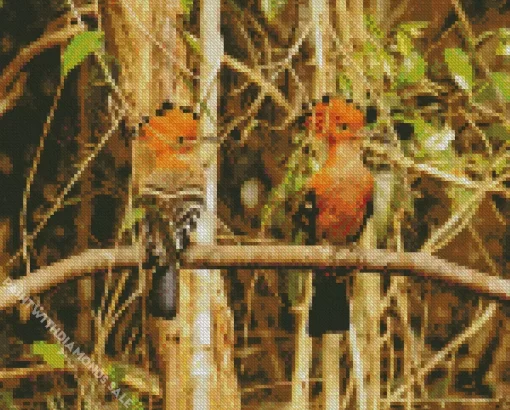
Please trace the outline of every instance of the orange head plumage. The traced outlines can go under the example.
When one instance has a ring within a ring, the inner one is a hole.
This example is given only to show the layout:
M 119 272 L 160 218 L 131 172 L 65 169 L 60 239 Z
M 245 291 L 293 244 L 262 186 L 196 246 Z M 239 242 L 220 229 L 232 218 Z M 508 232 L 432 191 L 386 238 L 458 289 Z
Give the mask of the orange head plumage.
M 314 116 L 308 116 L 305 124 L 308 129 L 312 128 L 315 132 L 316 137 L 322 139 L 326 139 L 333 144 L 343 141 L 349 140 L 353 140 L 358 138 L 357 132 L 364 126 L 365 120 L 363 113 L 352 104 L 348 103 L 341 99 L 330 99 L 329 101 L 316 104 L 313 110 Z
M 156 161 L 155 165 L 157 169 L 164 169 L 181 168 L 186 166 L 185 158 L 191 151 L 197 139 L 198 122 L 195 118 L 193 113 L 184 111 L 180 109 L 172 109 L 168 110 L 161 110 L 159 115 L 151 117 L 142 123 L 140 129 L 140 140 L 154 153 Z

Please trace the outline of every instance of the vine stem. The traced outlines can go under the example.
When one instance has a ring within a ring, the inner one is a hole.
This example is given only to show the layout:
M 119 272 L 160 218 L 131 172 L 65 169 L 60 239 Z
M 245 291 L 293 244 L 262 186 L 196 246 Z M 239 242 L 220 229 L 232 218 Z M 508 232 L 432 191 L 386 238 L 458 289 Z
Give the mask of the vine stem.
M 23 193 L 22 204 L 22 208 L 20 216 L 20 229 L 22 236 L 22 246 L 23 258 L 26 264 L 26 274 L 30 273 L 29 241 L 28 240 L 27 221 L 28 203 L 31 192 L 31 188 L 41 160 L 41 157 L 45 144 L 48 135 L 61 97 L 65 81 L 65 77 L 61 75 L 59 84 L 54 97 L 53 102 L 43 127 L 43 131 L 28 175 Z

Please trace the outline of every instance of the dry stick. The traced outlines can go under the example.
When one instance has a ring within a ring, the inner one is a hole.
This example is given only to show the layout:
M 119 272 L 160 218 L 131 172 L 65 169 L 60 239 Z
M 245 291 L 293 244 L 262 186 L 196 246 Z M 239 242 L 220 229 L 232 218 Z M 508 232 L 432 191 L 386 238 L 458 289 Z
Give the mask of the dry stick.
M 408 5 L 409 7 L 410 0 L 405 0 L 401 2 L 399 2 L 399 3 L 397 7 L 396 7 L 388 18 L 386 22 L 384 20 L 382 23 L 382 28 L 386 31 L 393 26 L 396 21 L 401 18 L 404 13 L 408 10 Z
M 246 349 L 248 346 L 248 341 L 249 325 L 251 321 L 252 306 L 252 302 L 254 291 L 255 285 L 258 279 L 258 270 L 256 270 L 250 284 L 247 296 L 247 309 L 246 318 L 243 325 L 243 342 Z
M 264 93 L 273 97 L 276 103 L 285 109 L 289 113 L 294 111 L 285 97 L 278 89 L 278 88 L 266 80 L 260 72 L 258 72 L 231 56 L 224 54 L 222 58 L 222 63 L 234 70 L 244 74 L 253 82 L 260 86 Z
M 249 109 L 247 110 L 246 114 L 237 118 L 230 123 L 229 123 L 227 127 L 223 133 L 226 136 L 230 134 L 238 125 L 249 118 L 251 118 L 256 111 L 258 111 L 264 101 L 265 94 L 260 93 L 256 99 L 251 105 Z
M 248 51 L 252 60 L 255 64 L 260 64 L 261 58 L 261 54 L 256 48 L 253 42 L 242 23 L 237 16 L 233 15 L 232 16 L 236 25 L 239 29 L 243 38 L 245 39 Z
M 475 241 L 478 246 L 487 265 L 490 271 L 493 276 L 497 276 L 500 274 L 497 266 L 483 242 L 478 232 L 475 228 L 471 222 L 468 226 L 468 231 L 471 235 Z
M 4 93 L 4 95 L 0 95 L 0 118 L 7 112 L 14 107 L 15 102 L 23 95 L 27 79 L 28 78 L 27 73 L 21 72 L 18 79 L 14 81 L 14 83 L 9 91 Z
M 414 162 L 411 158 L 406 157 L 401 154 L 394 154 L 388 151 L 382 144 L 374 143 L 366 143 L 365 147 L 376 154 L 382 156 L 392 164 L 406 170 L 412 170 L 447 183 L 470 189 L 479 189 L 483 187 L 483 182 L 474 181 L 465 177 L 459 177 L 439 169 L 427 164 L 419 163 Z M 500 183 L 490 187 L 489 192 L 499 193 L 509 197 L 510 193 L 510 190 Z
M 289 112 L 293 111 L 287 100 L 277 88 L 263 77 L 261 73 L 247 66 L 233 57 L 226 54 L 224 54 L 222 58 L 222 63 L 239 72 L 244 74 L 253 82 L 259 85 L 265 93 L 273 97 L 275 101 Z M 165 53 L 168 53 L 169 57 L 172 57 L 166 47 L 151 36 L 146 27 L 134 17 L 136 24 L 143 33 L 159 48 Z M 193 73 L 187 72 L 188 75 Z
M 274 81 L 278 75 L 282 72 L 283 69 L 288 68 L 288 66 L 293 57 L 294 57 L 301 46 L 304 40 L 310 31 L 311 25 L 308 25 L 305 29 L 302 34 L 298 40 L 290 49 L 287 57 L 281 62 L 273 64 L 279 67 L 275 71 L 270 77 L 270 81 Z M 250 117 L 259 109 L 262 103 L 266 93 L 261 93 L 253 103 L 245 115 L 231 122 L 223 133 L 225 138 L 236 126 Z M 302 90 L 302 85 L 298 83 L 300 87 Z M 295 78 L 298 75 L 294 72 Z
M 42 220 L 31 234 L 24 237 L 24 246 L 15 253 L 3 267 L 9 267 L 22 255 L 26 246 L 30 246 L 39 233 L 44 227 L 53 214 L 63 207 L 63 200 L 74 186 L 90 163 L 97 155 L 116 130 L 127 108 L 122 108 L 114 124 L 95 147 L 91 154 L 81 163 L 78 170 L 57 199 L 48 213 L 43 216 Z M 19 69 L 31 59 L 35 52 L 40 52 L 39 48 L 46 48 L 60 44 L 79 32 L 84 31 L 84 25 L 78 12 L 74 6 L 72 0 L 67 0 L 72 12 L 76 17 L 79 23 L 79 27 L 72 27 L 64 31 L 58 32 L 43 38 L 33 43 L 19 54 L 9 65 L 4 71 L 0 79 L 0 90 L 9 84 L 14 70 Z M 104 61 L 99 54 L 95 53 L 104 74 L 110 86 L 114 89 L 126 107 L 127 105 L 121 91 L 116 85 Z
M 137 17 L 132 9 L 124 2 L 118 2 L 122 9 L 124 9 L 141 32 L 155 44 L 169 59 L 181 72 L 191 78 L 195 78 L 194 73 L 186 67 L 160 42 L 151 34 L 149 29 L 142 24 Z
M 414 396 L 410 379 L 413 365 L 412 358 L 412 347 L 415 343 L 409 323 L 410 316 L 409 309 L 409 295 L 407 291 L 409 285 L 408 278 L 401 276 L 396 276 L 391 278 L 390 291 L 394 286 L 396 295 L 397 311 L 402 322 L 404 345 L 404 358 L 403 373 L 407 388 L 407 392 L 405 409 L 410 410 L 412 401 L 414 400 Z M 401 222 L 404 214 L 403 207 L 396 212 L 394 219 L 394 230 L 396 238 L 396 252 L 402 252 L 404 248 L 403 243 Z M 389 382 L 390 378 L 388 378 L 387 395 L 390 391 Z M 405 186 L 409 186 L 408 181 L 403 179 Z M 393 344 L 393 338 L 389 341 Z
M 495 180 L 485 180 L 484 183 L 473 196 L 459 211 L 452 215 L 446 223 L 436 232 L 432 235 L 422 247 L 422 251 L 434 253 L 448 244 L 469 222 L 476 212 L 486 194 L 492 187 L 497 185 L 501 182 L 508 178 L 508 174 L 503 174 Z M 501 161 L 506 159 L 506 155 L 501 155 L 500 159 L 495 161 L 495 166 Z
M 484 143 L 486 149 L 488 154 L 491 156 L 493 155 L 493 150 L 492 146 L 485 133 L 479 128 L 474 119 L 472 115 L 472 114 L 467 113 L 464 109 L 460 109 L 459 112 L 465 119 L 474 131 L 477 133 Z
M 503 114 L 493 110 L 492 108 L 483 105 L 475 102 L 471 102 L 472 107 L 476 109 L 480 112 L 489 116 L 494 117 L 496 118 L 508 128 L 510 127 L 510 120 Z
M 432 235 L 422 248 L 422 251 L 429 252 L 436 252 L 440 249 L 448 244 L 450 240 L 458 234 L 469 222 L 474 215 L 486 193 L 487 189 L 492 185 L 505 178 L 505 175 L 499 177 L 496 181 L 485 181 L 486 183 L 460 211 L 452 216 L 435 235 Z M 420 370 L 414 381 L 400 387 L 400 389 L 409 390 L 416 381 L 421 380 L 428 374 L 428 371 L 424 373 L 425 369 Z M 506 152 L 503 152 L 499 159 L 495 162 L 497 163 L 506 157 Z M 475 321 L 465 333 L 469 334 L 470 330 L 475 328 Z M 492 303 L 486 312 L 493 308 L 495 309 L 496 304 Z M 436 357 L 440 356 L 450 345 L 437 354 Z M 438 362 L 428 370 L 433 369 Z M 459 223 L 459 218 L 462 221 Z
M 447 30 L 443 31 L 439 39 L 429 46 L 424 56 L 427 61 L 429 56 L 431 52 L 441 45 L 441 44 L 448 34 L 456 28 L 459 23 L 457 20 L 456 22 L 451 25 Z
M 41 221 L 37 226 L 34 231 L 27 236 L 26 240 L 29 247 L 51 217 L 63 206 L 64 200 L 67 195 L 78 181 L 83 173 L 90 163 L 98 154 L 116 130 L 123 116 L 119 116 L 114 122 L 112 126 L 102 138 L 92 153 L 81 163 L 77 172 L 63 190 L 55 202 L 52 208 L 43 216 Z M 9 260 L 5 265 L 6 267 L 12 265 L 22 254 L 22 248 L 20 248 Z
M 43 132 L 40 139 L 26 182 L 22 200 L 22 209 L 20 217 L 20 228 L 22 235 L 22 241 L 23 255 L 26 265 L 26 274 L 30 274 L 30 258 L 28 254 L 28 244 L 27 239 L 28 235 L 27 228 L 27 223 L 28 201 L 30 197 L 31 188 L 40 163 L 41 157 L 50 128 L 59 102 L 64 85 L 65 77 L 61 75 L 59 84 L 54 97 L 53 102 L 43 127 Z
M 352 397 L 354 390 L 354 377 L 351 376 L 348 383 L 344 399 L 343 399 L 341 404 L 340 409 L 343 410 L 347 409 Z
M 416 380 L 424 377 L 430 373 L 437 365 L 445 360 L 449 354 L 457 349 L 470 338 L 474 336 L 496 313 L 497 303 L 491 302 L 489 306 L 482 315 L 475 320 L 468 329 L 459 335 L 444 348 L 439 352 L 430 360 L 426 364 L 423 368 L 418 371 L 417 375 L 413 377 L 413 385 Z M 405 392 L 407 386 L 403 385 L 393 392 L 391 396 L 388 400 L 392 402 L 400 397 L 399 396 Z
M 2 72 L 0 76 L 0 96 L 3 95 L 9 86 L 20 73 L 24 66 L 32 60 L 34 56 L 41 54 L 46 49 L 66 44 L 68 40 L 84 30 L 76 25 L 72 25 L 56 32 L 42 35 L 39 39 L 33 42 L 22 50 L 7 66 Z
M 31 275 L 15 280 L 9 285 L 0 288 L 0 310 L 4 310 L 18 303 L 19 298 L 11 292 L 10 286 L 15 286 L 21 294 L 27 296 L 36 295 L 60 284 L 83 276 L 98 271 L 103 270 L 108 268 L 109 264 L 119 267 L 126 267 L 137 266 L 140 259 L 141 248 L 138 244 L 134 246 L 122 247 L 115 249 L 89 249 L 79 254 L 60 261 L 41 269 L 34 271 Z
M 246 75 L 250 81 L 259 85 L 264 93 L 273 97 L 277 103 L 283 107 L 289 112 L 291 117 L 295 117 L 297 110 L 293 110 L 281 92 L 263 77 L 261 73 L 251 69 L 233 57 L 224 54 L 222 58 L 222 62 L 231 68 Z M 137 18 L 133 17 L 136 24 L 143 33 L 159 48 L 165 53 L 171 57 L 170 53 L 165 46 L 152 37 L 145 26 L 139 22 Z M 291 59 L 300 46 L 310 28 L 309 26 L 298 41 L 290 50 L 289 55 L 284 62 Z M 235 126 L 235 125 L 229 127 L 222 137 L 224 139 Z M 252 106 L 251 112 L 257 109 L 257 101 L 254 108 Z M 127 10 L 132 14 L 132 11 Z
M 182 266 L 189 268 L 209 268 L 222 269 L 231 267 L 266 268 L 321 268 L 350 267 L 362 270 L 374 270 L 384 272 L 401 272 L 464 287 L 476 292 L 505 301 L 510 301 L 510 280 L 494 277 L 487 274 L 434 256 L 427 252 L 408 252 L 402 253 L 377 249 L 366 250 L 356 249 L 347 249 L 330 246 L 282 245 L 192 245 L 183 255 Z

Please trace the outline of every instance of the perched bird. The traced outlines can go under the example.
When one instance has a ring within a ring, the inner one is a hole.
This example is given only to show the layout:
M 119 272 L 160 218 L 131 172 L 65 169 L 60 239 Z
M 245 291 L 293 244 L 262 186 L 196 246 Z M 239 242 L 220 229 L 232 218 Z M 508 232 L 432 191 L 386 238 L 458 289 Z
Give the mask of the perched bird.
M 178 255 L 186 246 L 191 232 L 195 229 L 204 198 L 203 173 L 196 154 L 197 122 L 196 116 L 189 110 L 184 108 L 175 108 L 172 104 L 164 103 L 161 109 L 157 111 L 157 115 L 143 120 L 139 128 L 135 162 L 135 183 L 138 189 L 138 200 L 146 212 L 146 226 L 147 240 L 150 248 L 149 264 L 156 267 L 153 274 L 151 297 L 151 314 L 171 320 L 176 314 L 178 294 Z
M 314 133 L 315 137 L 327 145 L 326 158 L 320 170 L 311 177 L 307 186 L 314 195 L 316 209 L 315 228 L 318 241 L 326 240 L 330 244 L 345 246 L 356 239 L 370 210 L 373 193 L 373 177 L 369 170 L 364 166 L 362 158 L 362 142 L 358 132 L 365 124 L 364 114 L 352 104 L 340 99 L 326 99 L 315 105 L 312 113 L 305 122 L 306 127 Z M 347 330 L 349 326 L 349 308 L 346 282 L 336 280 L 340 270 L 332 271 L 324 270 L 315 272 L 314 288 L 309 323 L 309 332 L 311 336 L 320 336 L 327 332 L 335 332 Z
M 334 244 L 343 245 L 355 238 L 362 226 L 369 205 L 372 199 L 373 187 L 373 178 L 371 173 L 364 165 L 362 159 L 361 141 L 358 132 L 364 125 L 364 118 L 363 113 L 351 104 L 339 99 L 334 99 L 317 104 L 314 108 L 314 115 L 308 118 L 306 126 L 315 132 L 315 137 L 327 143 L 327 157 L 321 169 L 313 175 L 307 186 L 315 192 L 318 214 L 316 223 L 318 237 Z

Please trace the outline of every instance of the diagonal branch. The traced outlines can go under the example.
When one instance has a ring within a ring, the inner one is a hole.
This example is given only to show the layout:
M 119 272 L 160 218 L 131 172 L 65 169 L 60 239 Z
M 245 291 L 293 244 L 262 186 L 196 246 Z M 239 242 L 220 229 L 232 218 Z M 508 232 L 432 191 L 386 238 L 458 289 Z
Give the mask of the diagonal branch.
M 36 56 L 40 54 L 47 49 L 66 44 L 69 40 L 77 34 L 86 30 L 76 25 L 71 25 L 52 33 L 47 33 L 26 47 L 9 63 L 0 76 L 0 99 L 4 98 L 10 85 L 16 78 L 25 65 L 31 61 Z
M 289 113 L 294 111 L 286 98 L 275 85 L 271 84 L 261 73 L 249 67 L 240 61 L 225 53 L 222 58 L 222 63 L 234 70 L 247 76 L 249 80 L 260 86 L 264 94 L 271 96 L 275 101 L 279 105 L 285 109 Z
M 77 255 L 64 259 L 49 266 L 40 269 L 22 278 L 4 284 L 0 289 L 0 311 L 15 305 L 19 299 L 19 295 L 24 298 L 25 297 L 38 294 L 67 281 L 78 278 L 87 274 L 106 269 L 110 266 L 121 267 L 133 267 L 138 265 L 141 259 L 143 259 L 142 247 L 138 245 L 122 247 L 115 249 L 89 249 Z M 16 293 L 12 290 L 16 288 Z

